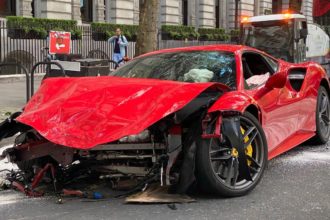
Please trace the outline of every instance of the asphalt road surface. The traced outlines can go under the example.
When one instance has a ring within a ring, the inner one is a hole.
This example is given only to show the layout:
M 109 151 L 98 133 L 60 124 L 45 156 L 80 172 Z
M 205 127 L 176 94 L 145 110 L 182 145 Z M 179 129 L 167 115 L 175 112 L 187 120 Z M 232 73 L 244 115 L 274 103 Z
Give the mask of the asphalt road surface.
M 124 204 L 124 199 L 111 199 L 93 202 L 79 199 L 65 199 L 61 205 L 55 203 L 56 199 L 51 196 L 39 198 L 28 198 L 18 192 L 8 190 L 0 192 L 0 219 L 71 219 L 126 219 L 130 220 L 138 219 L 228 219 L 232 220 L 239 219 L 283 219 L 298 220 L 305 219 L 330 220 L 330 142 L 326 145 L 318 146 L 302 145 L 270 161 L 269 165 L 261 182 L 250 194 L 237 198 L 220 198 L 199 194 L 193 196 L 198 202 L 187 204 L 178 204 L 175 210 L 170 209 L 167 205 L 159 204 L 146 205 L 130 204 Z M 0 147 L 8 145 L 10 141 L 0 143 Z M 11 164 L 1 163 L 0 169 Z M 7 100 L 8 103 L 15 103 L 14 100 Z

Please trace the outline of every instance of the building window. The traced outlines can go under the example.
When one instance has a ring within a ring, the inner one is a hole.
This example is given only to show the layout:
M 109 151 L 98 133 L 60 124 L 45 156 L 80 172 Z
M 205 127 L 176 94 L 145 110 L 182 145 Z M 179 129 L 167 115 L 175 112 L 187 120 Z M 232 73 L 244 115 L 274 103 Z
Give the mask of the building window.
M 5 0 L 0 2 L 0 17 L 3 17 L 12 15 L 16 15 L 16 0 Z
M 219 1 L 221 0 L 216 0 L 215 3 L 215 22 L 216 28 L 220 28 L 220 16 L 219 9 L 220 11 L 219 3 L 220 5 Z
M 296 13 L 301 13 L 302 0 L 290 0 L 289 4 L 289 8 L 291 12 Z
M 272 10 L 273 14 L 278 14 L 282 13 L 282 0 L 273 0 L 272 3 Z
M 188 24 L 188 0 L 183 0 L 182 3 L 182 24 L 187 26 Z
M 92 22 L 93 20 L 93 1 L 91 0 L 80 0 L 81 16 L 82 22 Z

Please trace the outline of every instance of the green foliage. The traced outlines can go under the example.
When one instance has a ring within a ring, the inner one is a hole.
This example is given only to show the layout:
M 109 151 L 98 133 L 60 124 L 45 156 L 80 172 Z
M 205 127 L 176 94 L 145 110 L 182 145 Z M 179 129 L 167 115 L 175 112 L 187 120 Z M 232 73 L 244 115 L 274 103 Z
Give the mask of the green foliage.
M 33 38 L 46 38 L 50 30 L 59 31 L 66 31 L 71 32 L 72 37 L 78 39 L 82 38 L 82 32 L 77 27 L 77 21 L 73 20 L 50 19 L 38 18 L 29 18 L 17 16 L 6 16 L 7 22 L 7 27 L 14 32 L 22 30 L 26 37 Z
M 199 28 L 198 31 L 202 40 L 208 40 L 213 41 L 211 40 L 220 41 L 226 41 L 230 38 L 228 34 L 226 34 L 224 29 L 214 28 Z
M 240 30 L 238 29 L 234 29 L 230 31 L 230 36 L 234 37 L 238 37 L 240 33 Z
M 217 34 L 222 35 L 220 34 L 225 34 L 225 30 L 224 29 L 216 28 L 199 28 L 198 31 L 201 34 L 199 35 L 210 34 Z
M 175 25 L 162 25 L 162 29 L 161 29 L 163 34 L 167 34 L 168 35 L 170 39 L 179 40 L 192 39 L 196 39 L 199 37 L 199 33 L 195 31 L 195 27 L 191 26 Z
M 28 32 L 32 33 L 32 35 L 37 36 L 42 39 L 48 38 L 47 37 L 48 33 L 45 29 L 36 27 L 32 27 L 34 28 L 31 28 Z
M 5 114 L 3 115 L 7 116 L 11 116 L 13 114 L 10 112 L 5 112 Z
M 166 33 L 168 33 L 172 31 L 172 32 L 183 33 L 194 33 L 195 31 L 195 27 L 191 26 L 177 25 L 162 25 L 162 31 Z
M 115 31 L 106 31 L 106 38 L 103 40 L 106 40 L 115 35 Z
M 81 39 L 82 39 L 82 36 L 83 34 L 81 29 L 74 29 L 71 33 L 72 37 L 70 38 Z
M 115 32 L 117 28 L 120 28 L 122 32 L 122 33 L 129 41 L 133 41 L 136 39 L 138 30 L 138 26 L 136 25 L 128 25 L 118 24 L 104 23 L 100 23 L 95 22 L 91 23 L 91 25 L 92 31 L 94 36 L 98 35 L 102 37 L 101 38 L 97 40 L 106 40 L 110 37 L 115 35 Z
M 238 29 L 234 29 L 230 31 L 230 40 L 233 42 L 238 42 L 239 40 L 240 30 Z

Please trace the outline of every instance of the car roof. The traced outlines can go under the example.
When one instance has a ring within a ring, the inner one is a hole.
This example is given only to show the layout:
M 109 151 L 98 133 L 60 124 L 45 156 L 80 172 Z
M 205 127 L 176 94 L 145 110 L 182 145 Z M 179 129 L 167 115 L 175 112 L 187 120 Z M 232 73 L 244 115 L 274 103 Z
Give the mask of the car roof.
M 176 52 L 195 51 L 210 51 L 215 50 L 231 52 L 235 53 L 236 51 L 245 50 L 252 50 L 259 51 L 255 49 L 247 46 L 242 45 L 228 44 L 218 44 L 216 45 L 210 45 L 204 46 L 206 45 L 200 46 L 196 46 L 184 47 L 176 48 L 164 49 L 148 53 L 143 55 L 144 56 L 148 56 L 148 55 L 164 53 L 172 52 Z

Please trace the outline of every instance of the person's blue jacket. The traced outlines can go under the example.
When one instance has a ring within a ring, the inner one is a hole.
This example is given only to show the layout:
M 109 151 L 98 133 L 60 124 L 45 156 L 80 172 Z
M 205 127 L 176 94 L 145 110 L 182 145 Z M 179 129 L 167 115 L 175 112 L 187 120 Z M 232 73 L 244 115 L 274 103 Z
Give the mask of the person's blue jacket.
M 125 57 L 126 55 L 126 48 L 128 44 L 128 42 L 125 36 L 121 35 L 119 38 L 120 53 L 122 57 Z M 116 41 L 117 36 L 114 36 L 108 39 L 108 43 L 112 43 L 114 48 L 115 46 Z

